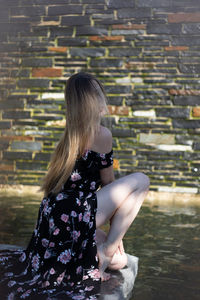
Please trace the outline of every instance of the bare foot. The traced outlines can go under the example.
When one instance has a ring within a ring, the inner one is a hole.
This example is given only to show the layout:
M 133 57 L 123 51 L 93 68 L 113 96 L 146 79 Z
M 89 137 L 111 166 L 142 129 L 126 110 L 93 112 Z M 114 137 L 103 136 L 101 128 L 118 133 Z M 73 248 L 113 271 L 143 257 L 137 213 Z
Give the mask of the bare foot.
M 104 281 L 109 280 L 111 276 L 110 275 L 110 274 L 105 272 L 106 269 L 110 263 L 112 259 L 112 256 L 108 256 L 105 254 L 106 250 L 105 252 L 105 247 L 103 243 L 101 244 L 97 247 L 97 253 L 99 260 L 99 268 L 100 274 L 102 281 Z

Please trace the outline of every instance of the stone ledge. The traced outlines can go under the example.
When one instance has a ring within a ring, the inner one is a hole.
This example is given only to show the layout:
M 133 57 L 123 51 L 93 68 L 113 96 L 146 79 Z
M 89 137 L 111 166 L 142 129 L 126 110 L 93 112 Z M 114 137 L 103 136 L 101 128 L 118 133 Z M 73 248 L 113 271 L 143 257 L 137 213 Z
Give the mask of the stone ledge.
M 165 187 L 159 186 L 160 191 L 149 191 L 149 192 L 145 200 L 146 203 L 151 203 L 155 204 L 160 203 L 165 204 L 191 204 L 200 205 L 200 194 L 194 193 L 193 189 L 186 188 L 182 187 L 182 192 L 180 192 L 180 186 L 179 189 L 175 188 L 171 188 Z M 6 197 L 11 196 L 19 196 L 34 195 L 37 199 L 41 199 L 43 197 L 44 193 L 38 191 L 40 187 L 41 186 L 23 185 L 16 185 L 0 184 L 0 195 L 5 195 Z

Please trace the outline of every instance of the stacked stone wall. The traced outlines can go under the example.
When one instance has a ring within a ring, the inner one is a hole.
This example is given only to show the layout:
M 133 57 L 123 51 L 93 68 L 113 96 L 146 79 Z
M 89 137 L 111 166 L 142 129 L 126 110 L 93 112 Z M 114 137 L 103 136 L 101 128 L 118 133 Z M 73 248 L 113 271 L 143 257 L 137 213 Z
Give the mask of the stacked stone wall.
M 8 0 L 0 2 L 0 159 L 0 184 L 11 184 L 38 185 L 46 172 L 51 154 L 63 131 L 65 124 L 64 84 L 69 76 L 76 72 L 85 71 L 95 75 L 104 84 L 108 99 L 110 115 L 102 121 L 112 130 L 115 158 L 114 165 L 116 177 L 122 176 L 131 172 L 144 172 L 151 178 L 151 190 L 200 193 L 199 175 L 200 169 L 200 0 L 194 0 L 39 0 Z

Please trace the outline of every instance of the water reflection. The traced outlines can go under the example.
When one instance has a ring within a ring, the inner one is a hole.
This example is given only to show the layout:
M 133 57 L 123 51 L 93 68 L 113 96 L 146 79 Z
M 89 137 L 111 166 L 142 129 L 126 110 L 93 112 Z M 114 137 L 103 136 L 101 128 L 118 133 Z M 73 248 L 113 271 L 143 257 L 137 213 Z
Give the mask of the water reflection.
M 131 227 L 127 233 L 124 240 L 124 245 L 127 253 L 139 257 L 139 271 L 134 288 L 134 294 L 128 299 L 135 300 L 167 300 L 171 299 L 176 300 L 193 300 L 200 299 L 200 218 L 200 208 L 188 205 L 152 206 L 145 204 Z M 27 198 L 17 196 L 13 198 L 2 196 L 0 199 L 0 244 L 16 244 L 25 247 L 29 241 L 37 218 L 38 210 L 41 199 L 37 199 L 34 195 Z

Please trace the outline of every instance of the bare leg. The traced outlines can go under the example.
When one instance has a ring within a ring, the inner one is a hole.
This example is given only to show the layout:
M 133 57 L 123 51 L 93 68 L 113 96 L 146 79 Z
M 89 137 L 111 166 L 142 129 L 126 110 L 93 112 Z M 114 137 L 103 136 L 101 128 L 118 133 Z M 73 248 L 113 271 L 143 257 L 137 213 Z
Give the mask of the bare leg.
M 121 252 L 118 250 L 115 252 L 108 266 L 109 269 L 114 270 L 118 270 L 124 267 L 127 263 L 127 256 L 123 248 L 123 251 Z M 99 229 L 97 229 L 96 233 L 96 237 L 97 247 L 98 249 L 100 245 L 105 243 L 107 236 L 107 235 L 103 230 Z
M 149 185 L 149 180 L 147 176 L 142 173 L 134 173 L 119 179 L 105 186 L 97 192 L 97 198 L 98 206 L 96 218 L 96 224 L 97 228 L 101 226 L 105 223 L 112 218 L 110 229 L 107 236 L 106 241 L 98 246 L 99 266 L 100 271 L 103 281 L 108 279 L 104 271 L 110 263 L 122 239 L 126 232 L 138 213 L 141 206 L 146 195 L 148 191 Z

